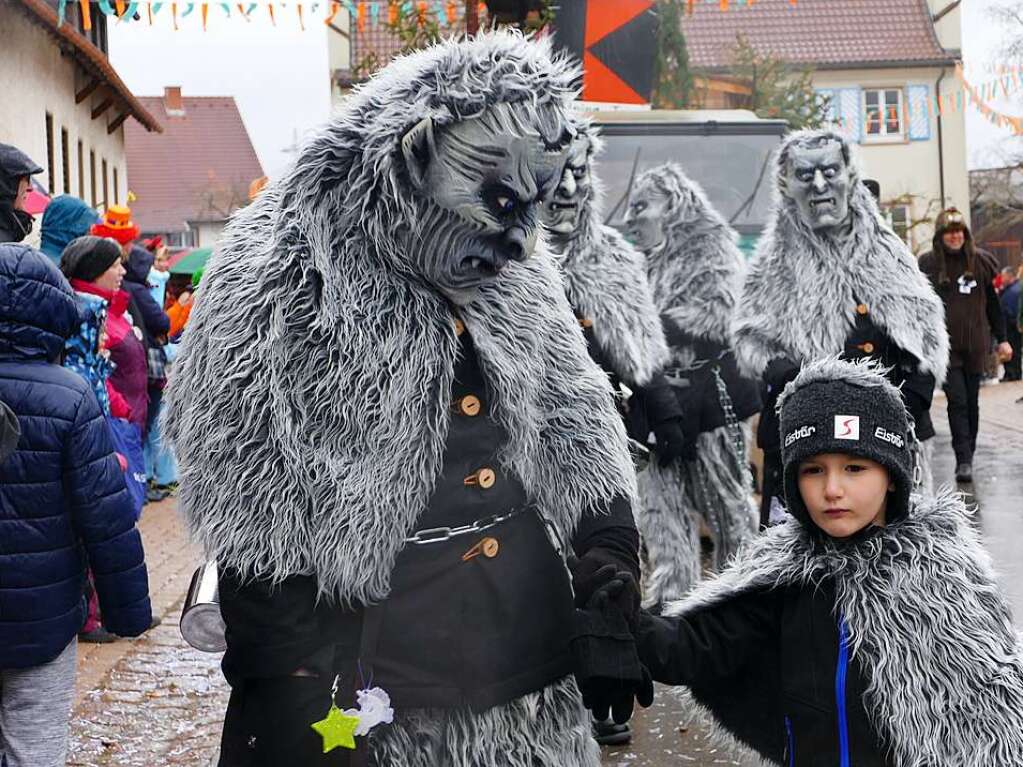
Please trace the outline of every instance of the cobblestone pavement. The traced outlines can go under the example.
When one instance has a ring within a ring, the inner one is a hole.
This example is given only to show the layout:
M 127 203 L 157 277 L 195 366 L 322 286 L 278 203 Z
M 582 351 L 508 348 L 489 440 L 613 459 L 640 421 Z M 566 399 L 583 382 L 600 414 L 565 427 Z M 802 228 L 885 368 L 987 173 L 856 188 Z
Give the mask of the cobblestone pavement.
M 158 767 L 165 765 L 208 767 L 216 753 L 228 689 L 219 670 L 220 656 L 197 652 L 184 643 L 178 630 L 178 618 L 189 579 L 199 559 L 197 550 L 187 544 L 185 532 L 172 500 L 146 506 L 139 525 L 145 547 L 154 612 L 163 623 L 140 638 L 103 645 L 80 644 L 77 699 L 72 721 L 68 765 L 79 767 Z
M 220 656 L 201 653 L 188 648 L 178 634 L 177 619 L 191 573 L 199 560 L 196 550 L 189 546 L 172 500 L 147 506 L 140 523 L 147 556 L 155 612 L 162 617 L 164 623 L 141 638 L 104 645 L 80 646 L 78 694 L 73 718 L 68 765 L 75 767 L 159 767 L 163 765 L 211 766 L 216 757 L 218 736 L 228 691 L 219 669 Z M 973 498 L 978 505 L 977 524 L 992 554 L 1005 589 L 1014 608 L 1017 625 L 1023 628 L 1023 560 L 1017 555 L 1023 536 L 1023 516 L 1018 499 L 1023 495 L 1023 404 L 1014 403 L 1023 393 L 1023 384 L 1002 384 L 981 389 L 981 431 L 975 464 L 976 482 Z M 752 767 L 753 763 L 735 760 L 708 741 L 705 730 L 685 716 L 670 689 L 660 687 L 653 707 L 639 712 L 633 721 L 635 736 L 630 746 L 604 749 L 604 767 L 665 767 L 677 765 Z M 939 484 L 951 482 L 953 469 L 944 398 L 936 397 L 933 415 L 938 432 L 936 447 L 936 479 Z

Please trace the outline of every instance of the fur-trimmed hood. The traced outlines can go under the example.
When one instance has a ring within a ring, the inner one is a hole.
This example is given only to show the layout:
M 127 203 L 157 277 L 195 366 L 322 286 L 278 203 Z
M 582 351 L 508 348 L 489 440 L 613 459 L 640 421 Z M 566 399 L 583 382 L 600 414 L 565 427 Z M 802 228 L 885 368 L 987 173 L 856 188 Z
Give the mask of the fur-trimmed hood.
M 944 379 L 948 363 L 949 345 L 942 303 L 919 268 L 913 254 L 879 214 L 874 199 L 860 181 L 854 149 L 841 135 L 833 134 L 849 157 L 851 232 L 841 236 L 827 236 L 811 229 L 802 221 L 794 201 L 784 194 L 786 161 L 791 147 L 816 132 L 801 131 L 788 135 L 775 157 L 774 209 L 748 269 L 733 325 L 736 358 L 744 375 L 759 377 L 772 359 L 783 356 L 800 363 L 841 352 L 855 322 L 857 304 L 867 304 L 872 322 L 883 330 L 896 345 L 919 360 L 921 372 L 932 374 L 940 384 Z
M 660 316 L 652 298 L 643 255 L 625 240 L 617 230 L 602 223 L 600 212 L 603 200 L 603 187 L 590 164 L 591 189 L 580 213 L 580 229 L 559 258 L 570 303 L 586 317 L 593 320 L 593 332 L 607 360 L 614 366 L 616 374 L 628 385 L 644 385 L 668 362 L 668 351 Z M 586 135 L 591 145 L 590 157 L 600 152 L 600 144 L 596 129 L 583 124 L 579 130 Z
M 232 219 L 203 277 L 169 389 L 165 427 L 180 462 L 182 511 L 208 556 L 248 577 L 278 580 L 293 574 L 316 574 L 322 594 L 343 602 L 377 600 L 387 595 L 393 562 L 429 499 L 441 466 L 451 409 L 449 402 L 457 345 L 452 309 L 439 292 L 418 276 L 404 249 L 418 200 L 401 161 L 400 141 L 407 130 L 428 115 L 439 125 L 477 115 L 496 102 L 525 102 L 568 110 L 578 71 L 550 53 L 549 43 L 532 43 L 509 31 L 441 44 L 395 61 L 351 97 L 328 125 L 302 149 L 293 168 Z M 568 535 L 584 510 L 601 510 L 617 495 L 635 496 L 632 465 L 606 377 L 590 361 L 556 267 L 542 242 L 530 260 L 511 264 L 458 313 L 472 335 L 490 390 L 488 397 L 510 438 L 498 460 L 519 476 L 540 509 Z
M 924 502 L 918 500 L 908 517 L 850 545 L 818 537 L 794 521 L 773 528 L 752 542 L 721 575 L 700 585 L 687 599 L 670 605 L 665 614 L 681 615 L 754 591 L 789 585 L 812 587 L 826 577 L 834 580 L 837 609 L 849 629 L 849 647 L 869 681 L 864 704 L 899 767 L 934 767 L 941 764 L 962 767 L 1018 767 L 1023 764 L 1023 652 L 1007 606 L 996 583 L 992 564 L 968 518 L 961 496 L 947 492 Z M 756 698 L 758 681 L 753 673 L 729 689 L 730 702 Z M 694 697 L 714 716 L 719 702 L 714 691 L 694 691 Z
M 737 245 L 737 234 L 711 204 L 700 186 L 688 177 L 678 164 L 669 163 L 644 171 L 636 180 L 632 196 L 639 195 L 645 187 L 651 187 L 667 198 L 668 206 L 665 212 L 665 243 L 656 251 L 645 254 L 649 278 L 655 301 L 661 313 L 669 317 L 686 333 L 725 345 L 730 345 L 730 322 L 743 279 L 744 261 Z

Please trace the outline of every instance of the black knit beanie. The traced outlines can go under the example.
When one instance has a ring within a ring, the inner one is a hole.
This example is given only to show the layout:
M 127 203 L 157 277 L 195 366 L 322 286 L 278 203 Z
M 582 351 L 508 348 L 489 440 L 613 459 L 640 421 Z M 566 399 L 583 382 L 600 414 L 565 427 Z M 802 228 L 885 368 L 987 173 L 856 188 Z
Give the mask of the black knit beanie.
M 122 255 L 120 246 L 112 239 L 86 235 L 72 240 L 65 248 L 61 255 L 60 268 L 68 280 L 75 279 L 92 282 L 109 269 Z
M 908 414 L 898 391 L 883 374 L 884 369 L 868 361 L 855 363 L 835 358 L 828 358 L 806 365 L 794 380 L 788 384 L 780 399 L 780 421 L 786 504 L 789 512 L 806 526 L 812 523 L 798 487 L 798 470 L 801 462 L 815 455 L 826 453 L 846 453 L 870 459 L 886 467 L 895 486 L 887 502 L 886 519 L 890 523 L 908 515 L 914 463 Z

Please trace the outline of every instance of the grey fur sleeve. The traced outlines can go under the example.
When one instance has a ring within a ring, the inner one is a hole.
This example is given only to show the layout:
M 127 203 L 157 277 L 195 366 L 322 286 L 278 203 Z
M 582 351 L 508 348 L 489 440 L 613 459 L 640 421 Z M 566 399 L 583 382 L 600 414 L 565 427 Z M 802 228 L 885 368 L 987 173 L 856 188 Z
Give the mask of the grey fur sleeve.
M 589 232 L 581 233 L 562 263 L 569 298 L 574 306 L 593 322 L 593 331 L 602 351 L 622 380 L 629 385 L 645 385 L 667 362 L 668 352 L 661 320 L 653 301 L 642 256 L 614 229 L 596 223 Z

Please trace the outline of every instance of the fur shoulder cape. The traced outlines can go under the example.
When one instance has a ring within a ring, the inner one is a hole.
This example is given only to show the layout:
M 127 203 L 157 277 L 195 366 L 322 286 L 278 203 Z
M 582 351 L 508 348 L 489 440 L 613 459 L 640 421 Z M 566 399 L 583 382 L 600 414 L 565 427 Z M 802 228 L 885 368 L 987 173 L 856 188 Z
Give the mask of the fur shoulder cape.
M 932 375 L 942 384 L 948 364 L 949 344 L 943 305 L 905 244 L 880 216 L 874 201 L 854 171 L 850 184 L 851 232 L 842 238 L 824 236 L 808 228 L 797 213 L 795 203 L 781 194 L 776 184 L 773 213 L 748 270 L 732 326 L 736 355 L 742 374 L 758 378 L 771 360 L 782 355 L 800 364 L 841 352 L 855 322 L 857 304 L 867 304 L 871 319 L 895 344 L 918 359 L 921 371 Z M 783 148 L 802 134 L 793 134 Z
M 660 316 L 654 304 L 646 273 L 646 266 L 642 255 L 626 241 L 618 231 L 601 223 L 596 205 L 590 200 L 582 229 L 570 245 L 561 261 L 569 301 L 584 316 L 593 320 L 593 332 L 602 350 L 620 378 L 628 385 L 645 385 L 668 361 L 668 352 Z
M 991 561 L 972 527 L 960 496 L 948 492 L 916 505 L 908 517 L 855 546 L 819 541 L 795 521 L 775 527 L 752 542 L 721 575 L 698 586 L 688 598 L 669 607 L 667 614 L 682 615 L 727 601 L 741 594 L 782 585 L 812 586 L 825 576 L 833 578 L 836 588 L 836 609 L 842 613 L 850 631 L 850 648 L 870 682 L 864 704 L 900 767 L 994 767 L 1023 766 L 1023 652 L 1007 606 L 996 583 Z M 776 702 L 777 690 L 766 690 L 756 670 L 726 690 L 692 690 L 693 697 L 725 728 L 748 746 L 759 747 L 741 732 L 742 722 L 755 719 Z M 747 717 L 738 708 L 749 708 Z
M 635 194 L 644 187 L 651 186 L 668 199 L 665 229 L 666 241 L 659 250 L 646 254 L 648 273 L 656 304 L 662 313 L 670 318 L 685 332 L 726 346 L 730 346 L 730 322 L 743 279 L 744 261 L 737 245 L 737 234 L 711 204 L 700 186 L 688 177 L 677 164 L 670 163 L 646 171 L 637 178 Z
M 208 556 L 248 577 L 278 581 L 292 574 L 314 574 L 324 596 L 341 603 L 370 602 L 386 597 L 394 560 L 427 504 L 441 466 L 451 409 L 449 399 L 457 348 L 453 312 L 439 293 L 417 277 L 402 246 L 415 222 L 416 200 L 398 159 L 404 132 L 429 114 L 440 124 L 478 113 L 497 101 L 557 102 L 566 110 L 573 95 L 575 69 L 550 54 L 549 45 L 530 43 L 514 33 L 495 33 L 464 42 L 449 42 L 400 59 L 372 79 L 302 151 L 292 169 L 231 220 L 205 274 L 168 393 L 166 431 L 180 463 L 182 511 Z M 540 510 L 568 536 L 583 512 L 600 512 L 617 496 L 635 497 L 634 472 L 607 378 L 591 361 L 553 260 L 541 243 L 532 259 L 510 265 L 458 313 L 471 333 L 490 389 L 486 396 L 510 437 L 498 459 L 520 477 Z

